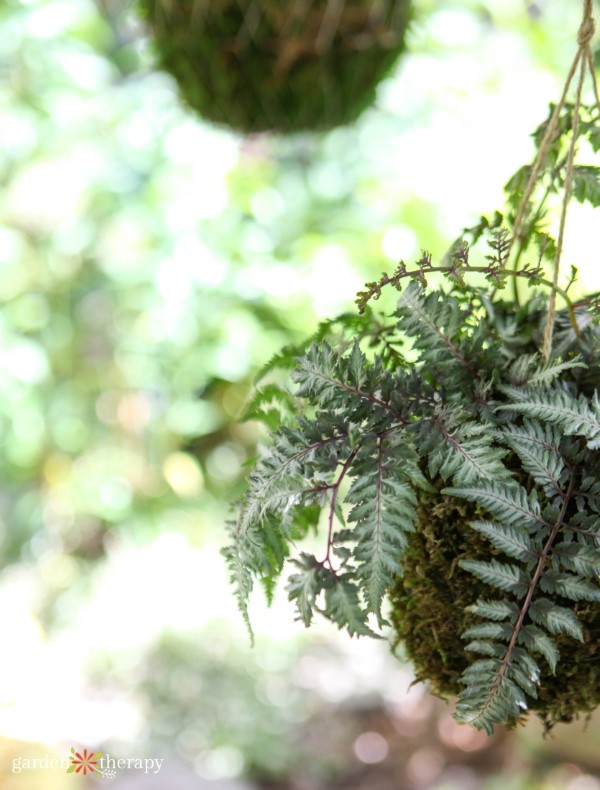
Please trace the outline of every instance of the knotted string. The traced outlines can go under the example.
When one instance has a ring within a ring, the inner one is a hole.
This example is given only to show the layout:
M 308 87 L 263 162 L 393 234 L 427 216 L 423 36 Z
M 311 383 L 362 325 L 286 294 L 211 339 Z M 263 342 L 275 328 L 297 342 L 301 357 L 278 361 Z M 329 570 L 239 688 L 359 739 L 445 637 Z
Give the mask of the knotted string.
M 543 357 L 547 361 L 550 357 L 556 308 L 556 291 L 559 274 L 567 212 L 573 185 L 575 151 L 579 130 L 579 119 L 583 87 L 587 70 L 591 73 L 596 104 L 600 111 L 600 96 L 596 76 L 593 56 L 590 44 L 595 32 L 595 25 L 592 0 L 584 0 L 583 19 L 577 35 L 578 48 L 568 73 L 561 97 L 552 114 L 541 143 L 516 214 L 512 244 L 520 237 L 523 221 L 530 199 L 546 161 L 547 154 L 556 136 L 561 113 L 564 108 L 570 87 L 579 66 L 580 71 L 574 108 L 572 133 L 566 167 L 566 172 L 556 253 L 554 263 L 553 278 L 543 342 Z

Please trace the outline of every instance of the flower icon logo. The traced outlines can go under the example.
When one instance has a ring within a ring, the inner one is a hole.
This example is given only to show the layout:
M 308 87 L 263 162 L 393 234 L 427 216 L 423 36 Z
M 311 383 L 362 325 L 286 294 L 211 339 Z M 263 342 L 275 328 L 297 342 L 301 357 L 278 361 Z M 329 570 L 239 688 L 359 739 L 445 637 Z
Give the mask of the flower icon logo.
M 103 753 L 99 752 L 94 753 L 84 748 L 82 752 L 78 752 L 72 747 L 70 756 L 71 766 L 67 769 L 67 773 L 82 773 L 85 777 L 88 772 L 95 773 L 98 778 L 104 773 L 98 766 L 98 760 L 102 757 Z

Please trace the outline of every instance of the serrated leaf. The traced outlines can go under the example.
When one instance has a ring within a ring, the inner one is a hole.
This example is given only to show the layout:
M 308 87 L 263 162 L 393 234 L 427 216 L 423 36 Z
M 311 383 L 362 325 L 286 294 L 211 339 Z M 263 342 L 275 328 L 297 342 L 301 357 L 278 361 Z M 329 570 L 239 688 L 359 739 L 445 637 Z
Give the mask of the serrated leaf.
M 515 681 L 515 675 L 522 681 L 522 674 L 518 668 L 510 664 L 504 668 L 504 659 L 489 659 L 485 662 L 476 662 L 463 673 L 462 680 L 467 684 L 465 690 L 460 694 L 456 709 L 455 718 L 462 723 L 466 723 L 491 735 L 496 724 L 504 723 L 511 718 L 517 718 L 527 707 L 527 701 L 524 691 Z M 527 678 L 527 685 L 531 682 Z
M 511 402 L 497 407 L 498 411 L 508 410 L 519 413 L 531 418 L 543 420 L 561 428 L 566 435 L 580 435 L 588 439 L 588 445 L 589 449 L 595 449 L 600 442 L 600 408 L 596 397 L 590 402 L 584 397 L 575 398 L 560 388 L 541 388 L 533 389 L 500 385 L 499 389 L 506 394 Z
M 222 548 L 221 552 L 225 559 L 229 569 L 230 581 L 234 587 L 239 609 L 248 632 L 252 644 L 254 640 L 254 636 L 249 616 L 248 607 L 248 600 L 253 588 L 253 578 L 250 566 L 244 561 L 245 553 L 238 536 L 235 530 L 231 530 L 235 540 L 232 545 Z
M 564 467 L 564 461 L 560 452 L 561 432 L 557 427 L 524 419 L 523 426 L 512 425 L 502 431 L 502 438 L 518 456 L 521 461 L 523 469 L 534 478 L 535 482 L 544 487 L 547 495 L 552 496 L 561 492 L 560 478 Z
M 548 599 L 544 598 L 539 598 L 534 600 L 529 608 L 528 613 L 533 622 L 543 626 L 552 634 L 556 634 L 563 633 L 568 634 L 580 641 L 584 641 L 583 632 L 581 625 L 574 612 L 564 607 L 556 605 Z
M 285 346 L 266 363 L 256 376 L 255 381 L 256 385 L 265 378 L 266 375 L 276 369 L 286 370 L 290 370 L 295 367 L 299 355 L 303 352 L 310 341 L 299 344 L 289 344 Z
M 367 624 L 367 614 L 361 607 L 359 599 L 359 590 L 356 584 L 346 575 L 336 577 L 334 584 L 326 590 L 325 596 L 326 600 L 325 615 L 341 628 L 345 628 L 350 635 L 366 635 L 379 638 Z
M 553 555 L 558 558 L 563 567 L 580 575 L 586 577 L 598 577 L 600 574 L 600 549 L 586 544 L 574 543 L 563 543 L 554 546 Z
M 476 604 L 467 607 L 468 611 L 481 617 L 494 621 L 508 620 L 512 621 L 516 619 L 519 613 L 519 607 L 514 603 L 510 601 L 504 601 L 502 600 L 494 601 L 485 600 L 479 599 Z
M 600 601 L 600 588 L 588 581 L 572 574 L 557 572 L 559 571 L 549 570 L 542 575 L 540 581 L 540 587 L 543 592 L 557 594 L 567 598 L 573 601 Z
M 494 559 L 488 562 L 476 560 L 463 559 L 458 562 L 460 566 L 491 586 L 513 593 L 518 597 L 522 597 L 527 592 L 527 576 L 518 566 L 500 562 Z
M 363 386 L 364 382 L 364 373 L 363 373 L 366 362 L 366 357 L 361 351 L 359 343 L 355 341 L 348 359 L 348 368 L 351 375 L 350 379 L 352 384 L 359 389 Z
M 493 436 L 485 425 L 466 419 L 459 412 L 451 417 L 441 415 L 431 420 L 428 425 L 421 425 L 421 448 L 428 452 L 428 463 L 431 477 L 435 478 L 438 474 L 445 480 L 452 480 L 456 486 L 467 486 L 484 481 L 505 480 L 511 475 L 502 462 L 502 458 L 507 454 L 504 449 L 493 445 Z
M 526 694 L 535 699 L 538 695 L 537 691 L 538 683 L 532 677 L 513 662 L 510 669 L 510 676 Z
M 536 499 L 531 499 L 523 487 L 513 484 L 499 484 L 492 482 L 485 485 L 479 485 L 464 487 L 450 487 L 443 489 L 442 493 L 476 502 L 487 510 L 496 518 L 509 526 L 515 526 L 524 528 L 544 526 L 545 522 L 540 513 L 539 505 Z
M 242 422 L 256 419 L 266 423 L 270 430 L 275 430 L 281 423 L 284 414 L 296 411 L 298 407 L 296 399 L 288 390 L 274 384 L 271 384 L 256 390 L 240 418 Z M 272 409 L 273 404 L 277 405 L 278 409 Z
M 408 284 L 401 294 L 398 303 L 397 314 L 399 318 L 399 327 L 408 335 L 414 338 L 415 348 L 427 353 L 428 364 L 444 370 L 461 369 L 470 369 L 471 365 L 460 346 L 458 335 L 464 317 L 459 302 L 438 292 L 426 293 L 422 286 L 413 281 Z
M 600 167 L 588 165 L 575 165 L 573 172 L 573 195 L 575 199 L 582 203 L 587 201 L 594 207 L 600 206 Z
M 483 639 L 475 639 L 467 644 L 465 647 L 465 652 L 473 652 L 492 657 L 501 657 L 504 651 L 503 646 L 497 644 L 497 643 Z
M 511 625 L 507 623 L 495 622 L 488 622 L 469 627 L 463 634 L 462 639 L 510 639 L 513 629 Z
M 346 502 L 353 505 L 347 520 L 355 524 L 354 537 L 357 543 L 355 555 L 358 564 L 357 573 L 363 589 L 368 611 L 375 613 L 381 621 L 381 603 L 394 578 L 402 573 L 402 560 L 408 534 L 414 530 L 417 498 L 410 482 L 414 475 L 419 474 L 416 454 L 400 440 L 393 441 L 378 439 L 370 443 L 365 441 L 364 450 L 353 463 L 351 469 L 354 480 L 346 496 Z
M 575 359 L 562 361 L 553 359 L 546 362 L 537 354 L 524 354 L 517 357 L 511 366 L 508 374 L 511 384 L 518 386 L 538 387 L 547 386 L 564 375 L 565 371 L 586 366 L 580 359 Z
M 291 561 L 301 572 L 290 575 L 286 588 L 289 600 L 295 602 L 299 616 L 305 626 L 309 627 L 312 621 L 314 607 L 316 598 L 323 588 L 324 584 L 323 574 L 325 573 L 322 564 L 318 562 L 314 556 L 303 552 L 300 557 Z
M 469 526 L 487 538 L 493 545 L 512 558 L 527 562 L 537 558 L 537 553 L 533 544 L 526 531 L 508 525 L 504 525 L 498 522 L 494 522 L 483 520 L 470 522 Z
M 539 628 L 533 625 L 527 625 L 521 631 L 519 635 L 519 642 L 525 644 L 529 650 L 536 652 L 543 656 L 553 674 L 554 674 L 560 655 L 559 651 L 554 640 Z
M 489 658 L 491 659 L 479 659 L 465 669 L 463 674 L 463 678 L 477 682 L 481 680 L 484 675 L 498 668 L 499 662 L 497 658 L 495 659 Z

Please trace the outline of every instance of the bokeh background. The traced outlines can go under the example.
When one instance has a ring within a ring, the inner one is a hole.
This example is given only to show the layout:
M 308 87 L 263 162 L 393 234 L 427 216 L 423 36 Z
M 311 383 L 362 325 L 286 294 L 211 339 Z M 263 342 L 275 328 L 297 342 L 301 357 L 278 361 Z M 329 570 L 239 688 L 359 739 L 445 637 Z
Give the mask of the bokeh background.
M 257 424 L 238 422 L 255 373 L 283 344 L 302 339 L 324 319 L 348 309 L 363 282 L 426 249 L 437 255 L 482 213 L 502 207 L 502 184 L 534 152 L 529 134 L 546 116 L 549 102 L 557 99 L 574 49 L 581 4 L 562 0 L 416 0 L 407 53 L 379 90 L 376 104 L 355 125 L 316 136 L 242 138 L 204 123 L 180 104 L 173 80 L 158 71 L 134 5 L 120 0 L 4 0 L 0 4 L 0 627 L 0 782 L 6 790 L 55 790 L 98 783 L 55 770 L 12 771 L 13 759 L 67 754 L 72 745 L 108 752 L 115 757 L 157 757 L 166 760 L 157 777 L 123 771 L 111 782 L 114 789 L 321 790 L 328 788 L 383 790 L 600 790 L 600 720 L 562 726 L 547 740 L 535 720 L 515 733 L 499 732 L 491 739 L 454 724 L 449 706 L 412 683 L 411 668 L 381 643 L 351 639 L 323 623 L 305 633 L 281 589 L 269 609 L 258 593 L 251 603 L 257 646 L 251 650 L 219 553 L 231 504 L 242 492 L 245 467 L 262 435 Z M 575 206 L 570 216 L 565 263 L 579 266 L 581 290 L 600 289 L 597 213 Z

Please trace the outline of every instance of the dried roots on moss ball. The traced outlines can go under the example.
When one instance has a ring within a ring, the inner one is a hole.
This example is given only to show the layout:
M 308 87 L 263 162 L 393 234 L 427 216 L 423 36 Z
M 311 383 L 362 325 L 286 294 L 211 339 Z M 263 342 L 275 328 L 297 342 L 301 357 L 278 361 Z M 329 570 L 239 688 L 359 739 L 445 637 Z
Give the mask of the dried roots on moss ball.
M 303 1 L 273 0 L 140 0 L 153 36 L 155 49 L 161 66 L 175 77 L 183 100 L 206 119 L 246 133 L 265 131 L 290 132 L 327 129 L 351 122 L 374 101 L 376 86 L 391 69 L 404 46 L 404 36 L 410 15 L 409 0 L 353 0 L 343 3 L 326 0 Z

